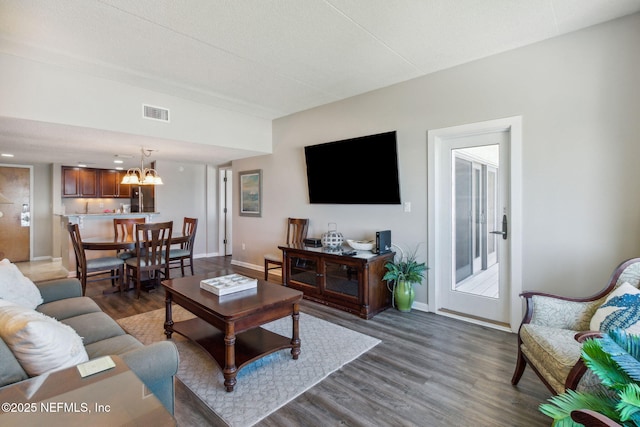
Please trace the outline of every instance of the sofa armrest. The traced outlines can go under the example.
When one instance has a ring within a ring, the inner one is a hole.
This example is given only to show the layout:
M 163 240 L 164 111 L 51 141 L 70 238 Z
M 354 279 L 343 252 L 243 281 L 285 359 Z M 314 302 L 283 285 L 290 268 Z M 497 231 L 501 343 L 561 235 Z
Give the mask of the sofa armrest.
M 129 367 L 163 404 L 172 415 L 174 414 L 174 385 L 173 378 L 178 369 L 179 357 L 177 348 L 173 342 L 169 341 L 160 341 L 119 355 Z
M 79 280 L 75 278 L 64 278 L 36 283 L 36 285 L 40 291 L 43 299 L 43 303 L 47 303 L 58 300 L 82 296 L 82 288 Z

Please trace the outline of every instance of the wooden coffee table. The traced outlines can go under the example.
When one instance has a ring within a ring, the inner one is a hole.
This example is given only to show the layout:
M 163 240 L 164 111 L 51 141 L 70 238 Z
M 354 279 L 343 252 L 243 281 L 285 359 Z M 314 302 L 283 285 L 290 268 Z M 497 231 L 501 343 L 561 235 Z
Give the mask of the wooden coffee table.
M 216 277 L 212 274 L 206 276 L 200 275 L 162 281 L 166 294 L 166 309 L 165 334 L 169 339 L 174 331 L 196 343 L 211 355 L 222 369 L 225 380 L 224 384 L 228 393 L 234 390 L 237 372 L 246 365 L 278 350 L 290 348 L 293 359 L 297 359 L 301 351 L 301 341 L 299 337 L 299 304 L 304 293 L 279 285 L 272 284 L 259 280 L 256 289 L 234 293 L 220 297 L 200 288 L 200 280 Z M 292 334 L 290 338 L 268 331 L 258 326 L 290 315 L 292 319 Z M 172 319 L 172 302 L 181 306 L 198 317 L 192 319 L 175 323 Z

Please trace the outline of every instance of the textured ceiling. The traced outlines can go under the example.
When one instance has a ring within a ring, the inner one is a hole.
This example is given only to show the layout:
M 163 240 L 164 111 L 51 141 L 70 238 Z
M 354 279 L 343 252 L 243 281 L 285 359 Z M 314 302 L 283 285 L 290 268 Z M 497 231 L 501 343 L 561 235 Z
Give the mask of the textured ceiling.
M 254 116 L 272 119 L 390 85 L 640 11 L 640 0 L 222 0 L 0 0 L 0 51 L 9 53 Z M 80 143 L 98 132 L 62 126 L 35 126 L 27 121 L 10 122 L 7 118 L 0 120 L 0 149 L 9 150 L 9 144 L 24 142 L 33 152 L 39 139 L 48 137 Z M 196 147 L 184 146 L 181 150 L 186 161 L 203 160 Z M 210 162 L 228 161 L 239 153 L 221 150 Z M 171 142 L 154 140 L 152 145 L 162 147 L 158 154 L 172 155 Z M 110 134 L 109 154 L 120 142 L 117 134 Z M 99 155 L 104 147 L 92 147 Z M 132 138 L 124 138 L 130 148 Z

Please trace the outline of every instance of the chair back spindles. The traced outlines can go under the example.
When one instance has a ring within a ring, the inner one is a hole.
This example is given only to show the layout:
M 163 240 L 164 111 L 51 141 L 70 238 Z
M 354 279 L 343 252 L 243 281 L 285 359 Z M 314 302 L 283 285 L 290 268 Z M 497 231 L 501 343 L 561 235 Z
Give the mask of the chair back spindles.
M 136 224 L 135 234 L 136 239 L 136 256 L 147 268 L 155 265 L 163 265 L 168 259 L 168 252 L 172 233 L 172 221 L 165 223 Z
M 198 220 L 197 218 L 184 217 L 182 229 L 182 233 L 183 239 L 181 239 L 180 247 L 171 249 L 170 252 L 170 260 L 174 267 L 175 268 L 180 267 L 182 276 L 184 276 L 185 261 L 188 260 L 192 276 L 194 274 L 193 263 L 193 252 Z
M 117 239 L 125 239 L 129 238 L 130 240 L 134 240 L 134 228 L 136 224 L 145 223 L 145 218 L 113 218 L 114 234 Z
M 287 244 L 302 244 L 304 239 L 307 237 L 308 223 L 308 219 L 296 218 L 288 218 L 287 239 Z
M 173 220 L 168 222 L 136 224 L 134 229 L 135 243 L 135 257 L 126 260 L 127 270 L 127 275 L 129 280 L 133 279 L 136 283 L 136 295 L 139 299 L 142 282 L 142 273 L 146 272 L 149 278 L 158 282 L 161 274 L 166 279 L 170 279 L 169 268 L 169 253 L 172 236 Z
M 76 258 L 76 277 L 80 280 L 82 288 L 82 294 L 86 295 L 86 287 L 90 277 L 103 275 L 109 273 L 108 277 L 101 277 L 90 280 L 95 281 L 110 279 L 115 287 L 115 279 L 118 279 L 119 287 L 121 292 L 124 279 L 124 261 L 117 257 L 104 257 L 87 259 L 78 224 L 68 224 L 67 228 L 69 233 Z
M 305 218 L 287 218 L 287 224 L 286 245 L 301 245 L 307 236 L 309 220 Z M 277 268 L 282 268 L 283 265 L 282 254 L 274 255 L 276 254 L 266 254 L 264 257 L 264 266 L 265 280 L 268 280 L 268 274 L 269 270 Z M 273 265 L 273 267 L 269 266 Z

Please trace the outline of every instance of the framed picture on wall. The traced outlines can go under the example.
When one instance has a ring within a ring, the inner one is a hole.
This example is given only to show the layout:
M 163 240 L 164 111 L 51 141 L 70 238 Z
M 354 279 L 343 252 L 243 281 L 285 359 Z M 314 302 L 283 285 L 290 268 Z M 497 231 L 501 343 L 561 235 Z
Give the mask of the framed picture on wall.
M 261 217 L 261 203 L 262 181 L 262 170 L 252 170 L 239 172 L 240 203 L 239 216 L 248 216 Z

